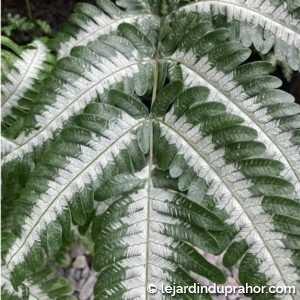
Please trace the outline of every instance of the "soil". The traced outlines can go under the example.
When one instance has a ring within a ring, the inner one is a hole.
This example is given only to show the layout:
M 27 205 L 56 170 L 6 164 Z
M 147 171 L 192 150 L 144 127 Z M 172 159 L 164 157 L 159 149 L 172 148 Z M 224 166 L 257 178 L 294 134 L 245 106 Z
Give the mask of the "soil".
M 71 287 L 72 295 L 81 300 L 93 300 L 93 289 L 97 279 L 98 274 L 92 269 L 91 264 L 92 260 L 91 258 L 91 254 L 87 251 L 79 244 L 73 244 L 67 256 L 69 263 L 64 267 L 60 266 L 56 267 L 56 275 L 59 277 L 64 277 L 68 279 Z

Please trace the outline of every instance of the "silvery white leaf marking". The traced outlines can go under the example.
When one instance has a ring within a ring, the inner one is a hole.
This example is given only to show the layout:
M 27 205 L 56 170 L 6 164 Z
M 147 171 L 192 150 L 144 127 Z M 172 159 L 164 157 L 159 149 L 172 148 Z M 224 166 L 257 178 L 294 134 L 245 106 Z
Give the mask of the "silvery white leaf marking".
M 14 66 L 10 72 L 7 76 L 7 80 L 2 86 L 1 92 L 2 96 L 1 118 L 3 119 L 6 116 L 11 113 L 12 108 L 16 106 L 17 102 L 24 96 L 25 92 L 31 88 L 34 81 L 39 79 L 38 76 L 42 69 L 49 51 L 43 43 L 39 41 L 34 41 L 31 46 L 34 48 L 25 49 L 21 54 L 21 57 L 18 58 L 14 64 Z
M 141 121 L 135 120 L 127 114 L 123 113 L 116 123 L 111 124 L 109 128 L 104 132 L 104 136 L 96 137 L 92 138 L 89 143 L 89 147 L 81 146 L 82 155 L 78 158 L 68 157 L 68 165 L 60 169 L 56 178 L 49 182 L 47 191 L 41 195 L 39 199 L 33 208 L 30 216 L 26 217 L 22 230 L 21 236 L 16 240 L 10 249 L 6 257 L 7 266 L 10 271 L 13 270 L 14 266 L 22 262 L 35 241 L 39 239 L 40 234 L 53 219 L 54 221 L 71 200 L 75 193 L 82 191 L 85 186 L 95 181 L 99 175 L 103 173 L 106 167 L 122 149 L 125 149 L 132 139 L 136 137 L 130 132 L 141 124 Z
M 203 85 L 209 88 L 210 92 L 208 100 L 220 102 L 225 104 L 229 112 L 239 115 L 243 118 L 246 125 L 256 130 L 258 134 L 258 140 L 266 145 L 266 151 L 269 156 L 282 162 L 286 167 L 281 175 L 286 179 L 295 185 L 296 198 L 300 200 L 300 150 L 299 146 L 292 144 L 290 140 L 291 133 L 285 132 L 279 127 L 277 123 L 272 120 L 270 115 L 268 115 L 266 110 L 261 109 L 262 104 L 256 102 L 254 98 L 247 95 L 242 86 L 233 80 L 233 72 L 226 74 L 215 67 L 212 67 L 206 55 L 198 60 L 192 51 L 185 53 L 177 51 L 171 56 L 172 60 L 180 62 L 185 82 L 189 86 Z M 209 65 L 210 74 L 203 71 Z
M 265 212 L 260 204 L 262 199 L 253 197 L 249 189 L 252 185 L 251 181 L 246 179 L 232 164 L 228 165 L 223 159 L 224 154 L 223 149 L 215 151 L 211 140 L 207 137 L 203 138 L 200 131 L 197 136 L 193 131 L 193 143 L 189 134 L 191 132 L 191 124 L 186 124 L 184 115 L 177 120 L 168 114 L 167 121 L 160 121 L 161 136 L 165 138 L 168 143 L 173 145 L 177 148 L 178 154 L 183 156 L 187 163 L 196 173 L 199 177 L 204 178 L 209 185 L 209 189 L 207 193 L 213 196 L 216 202 L 217 207 L 226 211 L 229 215 L 228 223 L 234 225 L 238 232 L 238 239 L 245 239 L 250 248 L 249 252 L 253 254 L 260 262 L 259 271 L 267 276 L 268 284 L 279 286 L 294 286 L 298 278 L 296 270 L 292 263 L 292 254 L 290 250 L 285 249 L 282 239 L 285 235 L 274 231 L 272 217 Z M 286 299 L 293 299 L 293 297 L 285 295 Z M 255 210 L 252 206 L 248 203 L 255 204 Z M 211 147 L 206 144 L 210 143 Z

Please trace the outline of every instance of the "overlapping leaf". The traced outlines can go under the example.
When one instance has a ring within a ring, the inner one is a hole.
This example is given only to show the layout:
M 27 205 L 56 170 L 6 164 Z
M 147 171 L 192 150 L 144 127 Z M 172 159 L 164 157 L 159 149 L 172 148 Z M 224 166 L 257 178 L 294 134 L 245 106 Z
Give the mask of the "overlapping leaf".
M 22 119 L 22 128 L 12 125 L 4 140 L 15 149 L 4 157 L 4 183 L 14 194 L 4 192 L 4 250 L 7 278 L 16 290 L 30 274 L 39 272 L 50 256 L 57 252 L 66 241 L 70 241 L 72 222 L 83 235 L 91 224 L 95 247 L 93 265 L 100 273 L 94 291 L 96 299 L 151 298 L 147 293 L 147 284 L 156 284 L 159 290 L 153 299 L 162 298 L 161 284 L 191 285 L 196 282 L 225 283 L 224 268 L 238 264 L 241 284 L 291 286 L 298 282 L 299 258 L 299 109 L 291 96 L 277 89 L 282 82 L 269 75 L 270 65 L 265 62 L 245 63 L 251 51 L 232 39 L 232 28 L 218 28 L 209 18 L 194 11 L 224 14 L 244 23 L 245 29 L 250 23 L 243 16 L 250 11 L 255 30 L 272 31 L 276 37 L 275 45 L 281 41 L 293 44 L 292 50 L 298 47 L 298 32 L 281 18 L 288 15 L 285 4 L 276 4 L 278 20 L 251 1 L 203 1 L 183 6 L 182 10 L 194 12 L 175 14 L 175 18 L 167 16 L 175 6 L 159 1 L 118 1 L 120 8 L 108 1 L 97 1 L 97 7 L 79 3 L 64 30 L 57 38 L 59 56 L 63 57 L 49 78 L 42 83 L 32 105 L 32 111 Z M 216 266 L 204 254 L 223 255 L 223 266 Z M 153 13 L 163 16 L 159 32 Z M 15 166 L 20 170 L 19 176 L 12 180 Z M 185 295 L 190 299 L 198 299 L 200 295 Z M 266 295 L 248 295 L 256 300 Z M 13 234 L 9 237 L 7 230 L 11 224 Z M 285 299 L 297 299 L 292 295 L 285 295 Z M 202 294 L 202 299 L 210 299 L 210 295 Z M 295 55 L 288 57 L 296 63 Z M 254 41 L 259 49 L 260 42 Z

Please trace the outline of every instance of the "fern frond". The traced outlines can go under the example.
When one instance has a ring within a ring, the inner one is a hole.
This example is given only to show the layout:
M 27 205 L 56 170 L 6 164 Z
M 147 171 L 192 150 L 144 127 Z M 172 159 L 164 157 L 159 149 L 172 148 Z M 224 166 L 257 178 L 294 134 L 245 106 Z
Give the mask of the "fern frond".
M 271 217 L 264 209 L 262 202 L 265 196 L 279 195 L 293 197 L 293 186 L 278 176 L 283 168 L 274 161 L 265 158 L 265 145 L 255 141 L 257 134 L 255 130 L 243 125 L 243 119 L 226 111 L 226 107 L 218 102 L 211 101 L 208 88 L 203 86 L 193 86 L 177 96 L 182 87 L 176 80 L 160 91 L 156 99 L 160 104 L 152 105 L 153 117 L 148 127 L 153 129 L 143 138 L 138 133 L 146 123 L 147 111 L 139 99 L 113 89 L 108 96 L 110 104 L 91 104 L 74 120 L 79 128 L 65 128 L 49 151 L 45 153 L 27 185 L 28 192 L 23 194 L 34 206 L 29 210 L 20 234 L 6 255 L 6 263 L 14 279 L 19 267 L 28 261 L 27 257 L 46 230 L 64 211 L 64 207 L 70 205 L 74 221 L 78 224 L 84 224 L 79 212 L 84 206 L 85 196 L 78 202 L 77 197 L 88 187 L 95 190 L 96 201 L 113 200 L 108 209 L 94 220 L 95 256 L 95 268 L 102 274 L 95 288 L 97 297 L 144 295 L 146 284 L 179 281 L 195 282 L 188 272 L 192 271 L 219 283 L 224 281 L 224 275 L 196 252 L 197 247 L 210 253 L 219 254 L 227 248 L 234 235 L 231 225 L 237 230 L 236 240 L 245 240 L 248 246 L 248 253 L 253 255 L 259 262 L 259 272 L 266 275 L 268 284 L 287 286 L 293 285 L 298 279 L 296 268 L 292 265 L 293 253 L 285 247 L 283 240 L 286 234 L 277 232 Z M 135 170 L 141 170 L 145 165 L 141 148 L 145 138 L 150 140 L 150 156 L 147 168 L 133 176 Z M 171 176 L 176 178 L 170 186 L 168 178 L 152 175 L 157 160 L 158 169 L 169 170 Z M 245 168 L 246 162 L 256 168 Z M 112 284 L 117 284 L 117 289 L 111 289 Z M 107 278 L 115 278 L 114 283 Z M 113 276 L 121 270 L 118 277 Z M 172 109 L 167 108 L 174 102 Z
M 269 38 L 276 48 L 288 43 L 293 52 L 299 45 L 298 20 L 289 11 L 286 1 L 276 0 L 263 1 L 206 0 L 184 5 L 182 1 L 121 1 L 97 1 L 97 7 L 79 3 L 63 32 L 57 39 L 62 57 L 50 76 L 40 84 L 29 113 L 7 128 L 4 140 L 8 150 L 4 158 L 3 186 L 8 189 L 3 195 L 3 253 L 7 277 L 16 291 L 46 265 L 47 259 L 64 247 L 66 241 L 72 240 L 71 229 L 73 225 L 83 235 L 91 232 L 94 243 L 93 267 L 100 273 L 94 290 L 95 299 L 163 298 L 161 284 L 181 286 L 211 282 L 225 284 L 225 268 L 237 266 L 241 284 L 255 285 L 298 286 L 299 276 L 300 151 L 299 146 L 300 110 L 293 97 L 278 89 L 282 82 L 270 74 L 271 68 L 268 62 L 245 63 L 251 54 L 250 50 L 235 39 L 233 27 L 261 31 L 256 40 L 248 39 L 259 47 L 262 35 Z M 156 284 L 158 295 L 147 295 L 148 284 Z M 212 299 L 208 294 L 188 295 L 183 298 Z M 274 296 L 280 299 L 297 300 L 297 295 Z M 223 265 L 210 261 L 211 254 L 223 260 Z M 247 295 L 256 299 L 269 299 L 269 295 Z M 296 67 L 299 57 L 287 54 Z M 225 24 L 224 19 L 220 15 L 230 17 L 230 24 Z M 182 5 L 181 12 L 170 12 Z M 18 50 L 10 61 L 17 60 Z
M 241 116 L 244 120 L 246 125 L 251 127 L 258 132 L 258 140 L 262 142 L 266 145 L 268 155 L 283 162 L 287 168 L 281 173 L 287 180 L 291 180 L 295 185 L 297 197 L 299 198 L 300 194 L 300 188 L 299 184 L 300 174 L 300 155 L 299 146 L 292 143 L 292 139 L 295 129 L 299 127 L 297 120 L 294 127 L 286 128 L 280 126 L 281 119 L 280 115 L 272 117 L 271 109 L 285 105 L 291 109 L 289 113 L 285 117 L 289 114 L 297 116 L 299 109 L 297 106 L 293 111 L 293 100 L 289 95 L 278 90 L 273 90 L 281 84 L 277 79 L 265 76 L 268 72 L 268 68 L 262 65 L 253 63 L 246 65 L 232 72 L 226 70 L 225 61 L 222 56 L 219 60 L 220 64 L 211 62 L 210 55 L 213 56 L 215 52 L 224 49 L 220 46 L 210 52 L 199 59 L 192 50 L 186 53 L 180 52 L 175 52 L 171 58 L 175 63 L 180 63 L 185 81 L 190 86 L 202 84 L 211 90 L 209 99 L 215 101 L 219 101 L 227 106 L 229 111 Z M 263 87 L 259 88 L 258 82 L 251 81 L 251 69 L 254 74 L 260 74 Z M 243 74 L 247 74 L 247 78 L 243 78 Z M 233 64 L 232 59 L 227 64 Z M 244 57 L 238 59 L 244 60 Z
M 29 190 L 35 191 L 27 201 L 34 204 L 31 215 L 26 218 L 22 224 L 25 224 L 19 237 L 9 251 L 6 258 L 7 266 L 12 271 L 16 265 L 23 261 L 34 243 L 49 223 L 57 218 L 74 197 L 76 193 L 82 192 L 86 186 L 95 184 L 98 176 L 105 175 L 105 170 L 113 163 L 121 159 L 122 155 L 129 155 L 126 149 L 134 145 L 135 136 L 134 132 L 141 124 L 143 119 L 139 120 L 135 120 L 127 114 L 116 109 L 110 108 L 103 104 L 87 106 L 85 114 L 78 116 L 78 124 L 82 128 L 69 128 L 62 131 L 60 138 L 54 145 L 52 150 L 44 154 L 42 161 L 36 168 L 36 170 L 27 186 Z M 31 194 L 26 194 L 23 196 L 27 197 Z M 92 113 L 96 110 L 98 114 Z
M 2 102 L 1 106 L 2 112 L 2 118 L 6 123 L 10 124 L 9 120 L 7 120 L 9 115 L 13 115 L 9 118 L 17 118 L 12 114 L 12 110 L 16 108 L 20 110 L 24 110 L 23 106 L 25 106 L 25 111 L 27 106 L 21 103 L 22 99 L 30 102 L 30 99 L 27 99 L 37 86 L 37 82 L 43 78 L 43 73 L 51 61 L 51 57 L 48 49 L 44 43 L 40 41 L 36 41 L 24 48 L 13 61 L 12 66 L 7 70 L 2 72 Z M 12 53 L 5 53 L 6 61 L 11 54 Z
M 75 5 L 74 12 L 70 15 L 68 23 L 64 28 L 62 32 L 59 33 L 53 43 L 57 49 L 59 59 L 60 58 L 67 56 L 73 47 L 85 45 L 90 41 L 97 39 L 101 35 L 109 34 L 117 30 L 118 26 L 123 23 L 136 23 L 140 25 L 152 23 L 153 25 L 159 22 L 157 17 L 151 14 L 151 11 L 147 11 L 142 13 L 135 13 L 129 14 L 124 12 L 110 1 L 104 0 L 98 0 L 95 5 L 84 3 L 79 3 Z
M 94 267 L 101 273 L 94 289 L 95 297 L 105 299 L 138 297 L 147 299 L 147 287 L 149 283 L 155 284 L 159 289 L 162 283 L 167 284 L 182 283 L 190 285 L 197 282 L 190 274 L 191 271 L 219 283 L 224 282 L 225 278 L 223 273 L 198 253 L 193 246 L 198 245 L 204 246 L 205 240 L 205 230 L 224 231 L 224 226 L 221 219 L 205 208 L 177 192 L 160 188 L 151 187 L 152 183 L 149 177 L 149 169 L 141 179 L 146 180 L 145 187 L 127 195 L 123 190 L 123 196 L 119 197 L 106 211 L 100 218 L 94 221 L 93 235 L 96 241 Z M 105 200 L 100 187 L 99 194 L 102 198 L 96 196 L 96 200 Z M 209 295 L 202 295 L 202 299 L 209 299 Z M 213 239 L 209 240 L 207 233 L 208 242 L 215 244 Z M 158 290 L 157 298 L 163 295 Z M 188 240 L 192 245 L 187 244 L 184 239 Z M 112 246 L 115 250 L 113 254 L 111 250 Z
M 274 4 L 269 0 L 244 0 L 240 1 L 234 0 L 202 0 L 186 5 L 181 9 L 187 12 L 194 12 L 207 13 L 215 15 L 224 15 L 229 23 L 235 20 L 240 22 L 241 30 L 240 39 L 244 41 L 246 46 L 250 46 L 249 41 L 253 42 L 258 51 L 265 53 L 269 51 L 274 44 L 275 47 L 275 53 L 282 57 L 286 58 L 292 69 L 299 70 L 300 66 L 300 55 L 299 51 L 300 45 L 300 20 L 293 17 L 289 11 L 286 3 L 278 4 Z M 264 50 L 264 39 L 266 39 L 268 48 Z M 288 49 L 284 46 L 286 45 Z
M 128 78 L 132 78 L 134 74 L 138 72 L 139 66 L 148 61 L 138 57 L 138 52 L 128 41 L 120 37 L 114 36 L 105 36 L 91 43 L 86 47 L 79 47 L 74 49 L 71 56 L 60 61 L 52 76 L 45 81 L 42 86 L 42 91 L 39 96 L 30 115 L 26 117 L 24 123 L 29 124 L 29 133 L 23 133 L 14 140 L 19 145 L 3 158 L 3 163 L 5 163 L 22 156 L 27 153 L 33 151 L 35 147 L 41 146 L 45 141 L 52 138 L 55 132 L 61 130 L 65 121 L 85 107 L 90 102 L 94 100 L 110 86 Z M 63 84 L 58 90 L 56 86 Z
M 167 114 L 164 122 L 160 123 L 161 136 L 165 138 L 169 144 L 175 145 L 177 151 L 198 176 L 205 179 L 209 186 L 208 194 L 213 195 L 217 206 L 221 209 L 225 209 L 229 215 L 228 223 L 234 225 L 239 233 L 237 238 L 245 239 L 249 247 L 249 252 L 253 254 L 261 263 L 259 267 L 261 273 L 266 274 L 270 279 L 269 284 L 280 284 L 289 286 L 295 284 L 297 277 L 295 268 L 290 266 L 292 253 L 287 250 L 278 251 L 278 253 L 273 253 L 273 249 L 279 248 L 284 249 L 282 241 L 282 235 L 274 232 L 271 216 L 266 215 L 261 205 L 261 198 L 254 195 L 252 188 L 255 187 L 255 179 L 250 180 L 242 174 L 234 164 L 226 163 L 226 148 L 230 147 L 227 143 L 222 150 L 222 146 L 214 147 L 214 139 L 218 134 L 218 130 L 224 130 L 224 127 L 238 126 L 242 121 L 237 117 L 226 115 L 223 109 L 213 114 L 208 120 L 206 116 L 197 115 L 196 107 L 189 113 L 195 116 L 202 121 L 200 124 L 194 125 L 189 123 L 186 116 Z M 244 143 L 253 149 L 254 154 L 255 149 L 260 147 L 250 140 Z M 260 153 L 264 150 L 258 150 Z M 239 138 L 234 142 L 237 143 Z M 290 260 L 286 259 L 290 256 Z

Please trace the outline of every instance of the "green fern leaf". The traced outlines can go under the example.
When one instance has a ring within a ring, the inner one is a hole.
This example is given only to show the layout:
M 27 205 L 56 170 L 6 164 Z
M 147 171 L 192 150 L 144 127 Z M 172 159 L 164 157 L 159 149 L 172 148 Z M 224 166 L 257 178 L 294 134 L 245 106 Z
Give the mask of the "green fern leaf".
M 282 60 L 286 59 L 293 70 L 299 70 L 300 64 L 300 55 L 299 51 L 300 43 L 299 18 L 295 18 L 289 11 L 286 3 L 272 3 L 272 1 L 248 1 L 244 0 L 240 1 L 232 0 L 227 1 L 201 0 L 184 6 L 182 10 L 189 12 L 205 13 L 225 16 L 229 23 L 234 24 L 234 20 L 239 22 L 240 39 L 246 46 L 250 46 L 252 42 L 257 50 L 265 54 L 275 45 L 275 55 Z M 288 50 L 286 51 L 285 45 L 288 45 Z
M 237 267 L 240 284 L 287 287 L 299 286 L 299 210 L 300 191 L 299 108 L 292 96 L 280 90 L 281 80 L 269 74 L 272 66 L 266 62 L 246 62 L 252 51 L 234 38 L 235 29 L 211 18 L 215 15 L 225 15 L 232 18 L 232 26 L 241 23 L 241 29 L 261 30 L 267 36 L 269 30 L 274 44 L 285 42 L 298 51 L 299 34 L 294 26 L 298 21 L 289 14 L 286 2 L 266 1 L 262 7 L 257 1 L 199 1 L 181 6 L 181 2 L 139 0 L 131 2 L 123 0 L 113 4 L 108 1 L 97 1 L 97 7 L 86 4 L 78 4 L 63 32 L 57 36 L 59 61 L 49 76 L 40 83 L 29 113 L 21 117 L 19 127 L 13 124 L 14 136 L 7 131 L 3 140 L 8 152 L 3 158 L 3 187 L 7 188 L 2 201 L 4 210 L 3 234 L 6 296 L 18 297 L 22 286 L 24 298 L 35 292 L 33 277 L 37 274 L 39 279 L 49 277 L 40 274 L 50 258 L 72 241 L 71 231 L 73 227 L 83 235 L 91 234 L 94 245 L 93 266 L 99 274 L 94 290 L 95 299 L 164 299 L 162 285 L 226 284 L 226 268 Z M 51 298 L 59 297 L 52 290 L 53 285 L 68 294 L 66 285 L 51 279 L 50 283 L 36 282 L 43 292 Z M 179 299 L 211 299 L 210 294 L 175 296 Z M 274 299 L 273 295 L 247 295 L 254 299 Z M 260 48 L 260 34 L 248 40 Z M 154 284 L 157 289 L 155 295 L 149 295 L 147 287 Z M 15 53 L 8 62 L 15 64 L 19 54 Z M 282 299 L 298 300 L 296 295 L 289 294 Z M 268 12 L 270 8 L 277 8 L 275 17 Z M 217 257 L 219 264 L 211 257 Z M 299 59 L 288 55 L 289 59 Z

